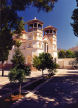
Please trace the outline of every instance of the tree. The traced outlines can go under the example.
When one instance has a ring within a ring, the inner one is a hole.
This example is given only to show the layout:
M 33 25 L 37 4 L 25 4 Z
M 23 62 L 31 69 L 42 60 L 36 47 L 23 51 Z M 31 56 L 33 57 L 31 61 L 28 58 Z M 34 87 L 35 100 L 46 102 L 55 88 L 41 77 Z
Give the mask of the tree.
M 53 76 L 55 73 L 57 68 L 59 68 L 59 65 L 56 63 L 54 62 L 50 65 L 52 66 L 48 69 L 49 75 L 49 76 Z
M 74 58 L 75 57 L 75 53 L 70 50 L 67 50 L 66 53 L 66 58 Z
M 9 50 L 11 49 L 13 44 L 12 35 L 10 32 L 11 32 L 7 27 L 7 26 L 1 30 L 0 35 L 0 60 L 2 63 L 2 76 L 4 76 L 4 68 L 3 67 L 4 61 L 8 59 Z
M 24 64 L 25 60 L 25 59 L 20 50 L 17 48 L 15 51 L 15 53 L 11 61 L 12 61 L 12 63 L 13 67 L 17 66 L 19 64 Z
M 61 58 L 66 58 L 66 52 L 64 50 L 60 50 L 58 53 L 58 57 Z
M 13 35 L 13 32 L 12 33 L 10 28 L 9 29 L 7 25 L 5 26 L 0 30 L 0 60 L 2 62 L 2 76 L 4 76 L 4 68 L 3 68 L 4 61 L 8 59 L 9 52 L 12 49 L 12 47 L 14 45 L 15 42 L 14 42 L 14 40 L 13 40 L 12 35 Z M 16 31 L 19 32 L 19 34 L 23 26 L 21 25 L 22 23 L 20 22 L 19 24 L 20 24 L 20 26 L 19 26 L 19 30 Z M 22 26 L 21 28 L 20 26 Z M 21 23 L 21 24 L 20 24 Z
M 15 67 L 12 69 L 11 70 L 8 76 L 10 81 L 13 82 L 17 82 L 18 80 L 19 84 L 19 96 L 21 93 L 21 85 L 25 78 L 25 76 L 30 74 L 30 70 L 31 69 L 27 66 L 24 66 L 26 67 L 24 68 L 21 68 Z M 29 70 L 27 69 L 25 70 L 25 68 L 28 68 L 29 68 Z M 27 70 L 28 70 L 28 71 L 27 72 Z
M 43 71 L 46 69 L 54 69 L 54 64 L 52 56 L 48 53 L 43 53 L 39 54 L 38 58 L 36 55 L 33 59 L 33 65 L 36 69 L 41 70 L 42 70 L 42 77 L 43 75 Z
M 73 22 L 71 25 L 72 25 L 75 36 L 77 36 L 78 38 L 78 9 L 77 7 L 75 10 L 74 8 L 73 14 L 71 18 L 72 18 Z M 77 4 L 77 6 L 78 8 L 78 0 L 76 0 Z
M 61 58 L 75 58 L 75 53 L 73 51 L 69 50 L 63 51 L 65 50 L 60 50 L 58 53 L 58 57 Z
M 12 61 L 13 67 L 10 72 L 8 76 L 10 81 L 13 82 L 17 82 L 18 80 L 19 84 L 19 94 L 21 94 L 21 85 L 24 80 L 26 76 L 30 75 L 31 70 L 30 67 L 31 66 L 26 66 L 25 64 L 24 57 L 18 47 L 15 51 L 15 55 L 13 57 Z

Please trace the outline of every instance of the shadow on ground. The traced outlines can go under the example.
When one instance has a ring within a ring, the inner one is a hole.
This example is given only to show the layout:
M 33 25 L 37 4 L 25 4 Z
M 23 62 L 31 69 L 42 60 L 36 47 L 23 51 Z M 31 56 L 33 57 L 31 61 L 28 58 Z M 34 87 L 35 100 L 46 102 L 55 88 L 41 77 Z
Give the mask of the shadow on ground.
M 8 93 L 13 94 L 17 94 L 19 90 L 19 83 L 7 83 L 9 84 L 1 85 L 0 86 L 0 99 L 5 98 L 6 97 Z M 42 77 L 34 77 L 32 78 L 26 78 L 24 82 L 22 83 L 22 87 L 28 84 L 29 83 L 30 83 Z M 8 76 L 3 76 L 6 77 Z M 22 91 L 22 93 L 23 93 L 23 92 Z
M 18 107 L 23 108 L 78 108 L 78 71 L 68 71 L 67 74 L 66 74 L 63 76 L 57 76 L 53 78 L 53 79 L 43 86 L 36 92 L 34 96 L 32 96 L 29 98 L 24 98 L 18 105 L 18 102 L 14 108 L 20 108 Z

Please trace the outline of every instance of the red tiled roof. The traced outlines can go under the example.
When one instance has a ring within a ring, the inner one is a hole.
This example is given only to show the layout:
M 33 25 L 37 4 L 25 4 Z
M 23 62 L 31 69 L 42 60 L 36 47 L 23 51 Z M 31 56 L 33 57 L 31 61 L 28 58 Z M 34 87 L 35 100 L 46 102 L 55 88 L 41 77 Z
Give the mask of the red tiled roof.
M 38 23 L 43 24 L 43 22 L 35 18 L 31 20 L 30 19 L 27 23 L 26 21 L 26 24 L 30 24 L 36 22 L 40 22 Z
M 51 29 L 58 30 L 54 27 L 52 26 L 48 26 L 44 28 L 44 30 Z

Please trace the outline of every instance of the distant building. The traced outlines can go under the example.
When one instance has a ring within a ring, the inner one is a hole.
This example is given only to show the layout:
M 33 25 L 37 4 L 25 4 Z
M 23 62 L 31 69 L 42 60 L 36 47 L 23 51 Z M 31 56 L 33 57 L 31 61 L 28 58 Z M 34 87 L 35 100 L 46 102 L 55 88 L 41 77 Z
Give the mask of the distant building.
M 50 53 L 52 55 L 53 59 L 57 61 L 57 38 L 56 33 L 57 35 L 57 30 L 56 28 L 52 26 L 48 26 L 43 29 L 43 22 L 37 19 L 36 20 L 36 16 L 34 19 L 29 21 L 26 23 L 28 26 L 28 32 L 24 31 L 22 31 L 22 34 L 19 39 L 17 37 L 18 35 L 15 36 L 15 39 L 19 40 L 22 44 L 21 43 L 20 49 L 23 54 L 24 55 L 26 64 L 32 64 L 32 61 L 34 56 L 38 56 L 39 54 L 43 52 L 48 53 Z M 14 54 L 14 51 L 15 47 L 13 46 L 12 50 L 10 52 L 7 63 L 10 64 L 11 62 L 11 60 Z

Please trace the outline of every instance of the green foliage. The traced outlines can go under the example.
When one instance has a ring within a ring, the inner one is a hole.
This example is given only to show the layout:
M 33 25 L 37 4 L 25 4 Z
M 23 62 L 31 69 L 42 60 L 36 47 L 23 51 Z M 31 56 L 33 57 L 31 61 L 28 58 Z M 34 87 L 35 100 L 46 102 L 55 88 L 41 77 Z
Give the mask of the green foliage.
M 39 70 L 40 69 L 39 65 L 40 67 L 40 61 L 39 57 L 35 56 L 33 59 L 33 66 L 37 69 Z
M 15 51 L 15 53 L 12 60 L 11 59 L 13 66 L 14 67 L 20 64 L 24 64 L 25 60 L 25 59 L 20 50 L 17 48 Z
M 25 29 L 24 26 L 25 25 L 23 19 L 24 18 L 19 18 L 21 19 L 17 21 L 17 27 L 15 31 L 15 33 L 19 34 L 19 38 L 21 34 L 21 30 L 22 31 Z
M 33 6 L 38 8 L 39 12 L 41 10 L 43 10 L 47 12 L 52 10 L 54 6 L 54 3 L 58 0 L 12 0 L 12 7 L 16 10 L 23 10 L 28 6 L 33 5 Z
M 42 70 L 42 74 L 43 74 L 43 70 L 47 69 L 51 69 L 52 70 L 56 69 L 56 63 L 54 63 L 52 56 L 48 53 L 42 53 L 37 57 L 36 55 L 33 59 L 33 66 L 37 68 L 35 69 Z
M 53 59 L 51 55 L 48 53 L 43 53 L 39 55 L 40 63 L 40 69 L 42 69 L 42 70 L 50 68 L 52 63 L 53 63 Z
M 26 66 L 25 64 L 24 57 L 20 51 L 18 47 L 15 51 L 15 55 L 13 57 L 12 61 L 13 67 L 10 72 L 8 76 L 10 81 L 13 82 L 17 82 L 18 81 L 20 85 L 19 88 L 19 94 L 21 94 L 21 84 L 25 78 L 26 76 L 30 75 L 31 70 L 30 67 L 31 66 Z
M 1 20 L 0 27 L 0 60 L 2 63 L 2 77 L 4 75 L 4 71 L 3 66 L 4 61 L 8 59 L 9 51 L 10 49 L 11 51 L 13 44 L 14 46 L 14 41 L 12 37 L 14 29 L 15 31 L 16 29 L 18 34 L 19 32 L 19 35 L 24 28 L 24 25 L 21 23 L 23 23 L 21 18 L 19 17 L 18 16 L 16 11 L 14 11 L 14 8 L 13 10 L 9 4 L 8 5 L 9 1 L 10 0 L 0 0 L 0 22 Z
M 6 27 L 8 26 L 4 27 L 1 29 L 0 30 L 0 60 L 2 63 L 3 66 L 4 61 L 8 59 L 9 50 L 11 49 L 14 43 L 14 40 L 13 42 L 11 31 Z M 2 77 L 4 74 L 4 70 L 2 65 Z
M 13 44 L 12 35 L 10 32 L 12 32 L 8 29 L 6 28 L 2 28 L 4 29 L 0 30 L 0 61 L 4 61 L 8 59 L 8 55 L 9 51 L 12 47 Z
M 75 57 L 75 53 L 70 50 L 67 50 L 66 53 L 66 58 L 74 58 Z
M 28 76 L 26 75 L 30 75 L 30 70 L 31 72 L 30 66 L 25 65 L 25 59 L 23 55 L 19 49 L 18 47 L 15 51 L 15 53 L 12 60 L 11 59 L 13 67 L 14 68 L 18 70 L 22 70 L 21 69 L 25 71 L 25 75 Z
M 12 68 L 14 69 L 11 69 L 8 75 L 8 77 L 11 82 L 15 82 L 16 80 L 16 75 L 17 73 L 16 68 Z
M 21 94 L 21 84 L 24 80 L 26 77 L 26 76 L 30 75 L 31 70 L 29 66 L 25 66 L 24 64 L 18 64 L 18 65 L 10 70 L 8 77 L 11 83 L 12 82 L 19 82 L 20 86 L 19 87 L 19 94 Z
M 58 53 L 58 57 L 61 58 L 66 58 L 66 54 L 64 50 L 60 50 Z
M 25 70 L 23 69 L 17 69 L 17 67 L 15 67 L 12 69 L 11 70 L 8 76 L 10 81 L 13 82 L 17 82 L 17 81 L 21 83 L 22 83 L 25 78 L 26 74 Z
M 30 75 L 31 71 L 31 70 L 29 65 L 22 64 L 18 64 L 17 67 L 17 69 L 21 70 L 19 69 L 21 69 L 25 71 L 25 75 L 28 76 Z
M 75 53 L 70 50 L 65 50 L 67 51 L 61 50 L 58 52 L 58 57 L 61 58 L 75 58 Z
M 73 13 L 71 19 L 72 17 L 73 23 L 70 25 L 72 25 L 75 36 L 77 36 L 78 38 L 78 8 L 74 9 Z M 77 8 L 78 6 L 78 0 L 76 0 L 77 2 Z
M 52 62 L 52 58 L 50 54 L 48 53 L 41 53 L 37 58 L 37 56 L 33 58 L 33 66 L 37 68 L 38 70 L 43 69 L 41 70 L 45 70 L 45 69 L 50 67 Z
M 48 69 L 49 75 L 49 76 L 53 76 L 55 73 L 57 68 L 59 68 L 59 65 L 56 63 L 54 62 L 50 65 L 52 66 Z
M 21 43 L 20 41 L 15 41 L 15 45 L 18 49 L 20 47 Z

